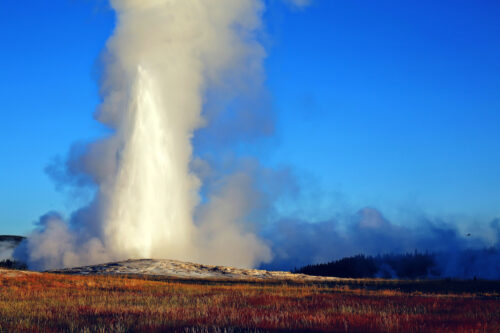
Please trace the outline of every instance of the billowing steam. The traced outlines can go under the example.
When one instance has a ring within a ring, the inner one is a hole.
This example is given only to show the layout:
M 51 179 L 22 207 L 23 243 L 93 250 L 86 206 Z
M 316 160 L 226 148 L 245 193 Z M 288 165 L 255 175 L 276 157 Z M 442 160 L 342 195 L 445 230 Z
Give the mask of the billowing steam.
M 249 185 L 243 174 L 227 175 L 217 190 L 200 197 L 201 179 L 191 171 L 194 164 L 203 165 L 207 162 L 193 157 L 192 141 L 195 130 L 205 125 L 202 115 L 205 95 L 209 86 L 218 85 L 247 70 L 260 72 L 264 53 L 255 36 L 261 27 L 263 3 L 259 0 L 192 0 L 110 0 L 117 14 L 117 23 L 114 35 L 108 40 L 101 88 L 103 102 L 95 117 L 114 131 L 109 137 L 86 146 L 73 149 L 65 169 L 58 173 L 77 186 L 91 182 L 97 190 L 90 205 L 74 213 L 69 222 L 53 212 L 41 218 L 39 226 L 19 252 L 24 252 L 30 267 L 39 269 L 88 264 L 131 258 L 168 258 L 249 267 L 271 258 L 270 250 L 243 221 L 250 208 L 250 191 L 238 189 Z
M 292 218 L 279 220 L 268 228 L 265 234 L 266 238 L 272 239 L 272 248 L 274 256 L 272 262 L 263 266 L 268 269 L 291 269 L 313 264 L 324 263 L 357 255 L 400 255 L 417 251 L 428 254 L 435 262 L 425 277 L 447 277 L 500 279 L 500 220 L 496 219 L 480 227 L 476 225 L 464 232 L 457 229 L 457 221 L 448 221 L 415 215 L 417 226 L 406 226 L 389 221 L 376 209 L 367 207 L 354 213 L 347 212 L 337 217 L 313 223 L 306 221 Z M 401 262 L 405 265 L 411 265 L 410 260 Z M 482 233 L 489 234 L 489 241 Z

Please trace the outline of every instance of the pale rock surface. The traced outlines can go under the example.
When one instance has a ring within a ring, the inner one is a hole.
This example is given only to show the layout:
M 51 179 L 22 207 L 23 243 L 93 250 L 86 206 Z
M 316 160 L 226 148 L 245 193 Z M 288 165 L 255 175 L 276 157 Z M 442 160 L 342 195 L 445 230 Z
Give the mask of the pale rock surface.
M 277 280 L 314 281 L 335 281 L 340 279 L 331 277 L 319 277 L 302 274 L 295 274 L 283 271 L 271 271 L 252 269 L 242 269 L 224 266 L 213 266 L 173 260 L 161 259 L 137 259 L 119 262 L 55 270 L 47 271 L 53 273 L 84 275 L 108 275 L 123 274 L 155 276 L 197 279 L 254 279 Z

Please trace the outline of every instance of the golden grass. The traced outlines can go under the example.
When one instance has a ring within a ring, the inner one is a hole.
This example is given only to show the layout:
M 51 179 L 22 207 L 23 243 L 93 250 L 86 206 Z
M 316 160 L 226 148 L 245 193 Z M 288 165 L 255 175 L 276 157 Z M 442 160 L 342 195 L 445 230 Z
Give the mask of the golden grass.
M 30 274 L 12 275 L 0 274 L 0 331 L 62 332 L 197 331 L 295 331 L 413 332 L 500 332 L 500 302 L 497 297 L 478 297 L 474 294 L 449 296 L 423 293 L 419 296 L 395 290 L 369 290 L 344 286 L 330 286 L 311 284 L 218 283 L 214 281 L 196 283 L 177 281 L 158 281 L 135 278 L 100 276 L 75 276 L 48 274 Z

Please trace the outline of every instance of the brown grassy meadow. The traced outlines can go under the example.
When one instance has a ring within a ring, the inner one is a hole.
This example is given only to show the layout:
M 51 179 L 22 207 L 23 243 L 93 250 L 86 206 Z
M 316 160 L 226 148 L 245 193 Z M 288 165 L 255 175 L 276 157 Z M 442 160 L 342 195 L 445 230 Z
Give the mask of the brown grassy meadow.
M 241 282 L 191 281 L 142 279 L 137 277 L 79 276 L 48 274 L 13 274 L 0 274 L 0 331 L 57 332 L 152 332 L 167 331 L 190 332 L 295 331 L 376 332 L 500 332 L 500 300 L 496 292 L 452 293 L 443 294 L 425 291 L 425 283 L 419 292 L 418 283 L 413 285 L 413 291 L 401 291 L 396 282 L 378 282 L 374 280 L 353 280 L 343 285 L 309 284 L 277 282 L 267 283 L 253 281 Z

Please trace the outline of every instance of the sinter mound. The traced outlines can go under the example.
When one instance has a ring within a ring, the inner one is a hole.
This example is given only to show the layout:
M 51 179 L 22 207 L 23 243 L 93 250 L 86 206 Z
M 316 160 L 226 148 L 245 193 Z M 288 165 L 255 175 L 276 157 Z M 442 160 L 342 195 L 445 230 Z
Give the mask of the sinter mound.
M 119 262 L 72 268 L 54 270 L 48 271 L 54 273 L 88 275 L 100 275 L 121 274 L 159 276 L 182 278 L 217 279 L 256 279 L 279 280 L 329 281 L 338 280 L 337 278 L 311 276 L 303 274 L 295 274 L 283 271 L 271 271 L 252 269 L 242 269 L 224 266 L 217 266 L 205 265 L 174 260 L 160 259 L 138 259 Z

